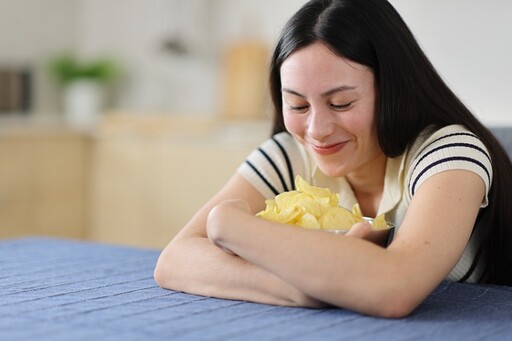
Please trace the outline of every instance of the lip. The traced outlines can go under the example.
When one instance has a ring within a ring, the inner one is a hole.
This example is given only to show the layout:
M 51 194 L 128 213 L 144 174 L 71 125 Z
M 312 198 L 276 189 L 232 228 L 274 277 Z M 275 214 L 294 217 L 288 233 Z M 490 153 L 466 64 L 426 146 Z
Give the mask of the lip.
M 329 145 L 321 146 L 313 145 L 312 143 L 311 147 L 314 152 L 320 155 L 328 155 L 333 154 L 341 150 L 347 143 L 348 142 L 342 142 L 338 143 Z

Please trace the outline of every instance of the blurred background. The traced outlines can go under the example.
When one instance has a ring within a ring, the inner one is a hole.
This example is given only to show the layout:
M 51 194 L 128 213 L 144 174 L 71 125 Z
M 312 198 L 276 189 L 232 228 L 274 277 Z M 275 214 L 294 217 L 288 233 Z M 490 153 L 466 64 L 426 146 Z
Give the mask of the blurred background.
M 162 248 L 179 230 L 199 207 L 221 187 L 249 152 L 269 135 L 271 113 L 267 91 L 267 62 L 283 23 L 306 1 L 292 0 L 0 0 L 0 238 L 34 235 L 45 235 L 148 247 Z M 475 0 L 390 0 L 408 24 L 440 73 L 482 121 L 490 126 L 512 124 L 509 80 L 512 72 L 512 22 L 507 18 L 512 11 L 512 2 L 501 0 L 486 2 Z

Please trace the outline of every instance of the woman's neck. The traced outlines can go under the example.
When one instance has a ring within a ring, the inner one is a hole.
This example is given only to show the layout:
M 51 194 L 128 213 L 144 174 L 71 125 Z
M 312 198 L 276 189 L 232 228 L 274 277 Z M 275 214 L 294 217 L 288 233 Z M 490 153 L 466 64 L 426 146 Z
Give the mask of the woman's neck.
M 366 216 L 375 217 L 377 213 L 382 197 L 387 162 L 387 158 L 383 153 L 380 156 L 373 160 L 371 164 L 365 165 L 364 169 L 347 175 L 347 179 L 354 193 L 362 212 Z

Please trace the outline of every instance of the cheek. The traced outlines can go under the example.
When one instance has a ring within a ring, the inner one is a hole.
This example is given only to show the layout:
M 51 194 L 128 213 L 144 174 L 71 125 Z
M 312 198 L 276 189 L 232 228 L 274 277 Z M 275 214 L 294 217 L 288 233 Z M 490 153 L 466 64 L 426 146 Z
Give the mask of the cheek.
M 354 123 L 358 125 L 358 131 L 360 132 L 361 138 L 365 139 L 367 144 L 375 147 L 379 145 L 378 141 L 377 132 L 377 128 L 376 121 L 374 115 L 368 115 L 362 118 L 356 123 Z
M 283 113 L 283 117 L 285 126 L 288 131 L 293 134 L 297 134 L 301 135 L 303 131 L 304 127 L 303 117 L 299 115 L 295 115 Z
M 356 112 L 347 119 L 347 124 L 355 128 L 355 130 L 359 131 L 364 133 L 373 135 L 376 131 L 376 125 L 375 114 L 371 107 L 367 109 Z

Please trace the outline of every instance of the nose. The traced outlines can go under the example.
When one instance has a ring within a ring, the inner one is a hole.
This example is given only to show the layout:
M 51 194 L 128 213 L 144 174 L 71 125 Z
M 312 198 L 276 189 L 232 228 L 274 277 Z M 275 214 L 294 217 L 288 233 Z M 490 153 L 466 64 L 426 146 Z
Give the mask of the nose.
M 320 108 L 311 108 L 311 113 L 309 117 L 307 130 L 307 134 L 312 138 L 318 141 L 321 141 L 332 134 L 335 129 L 335 124 L 334 119 L 332 115 L 328 110 Z

